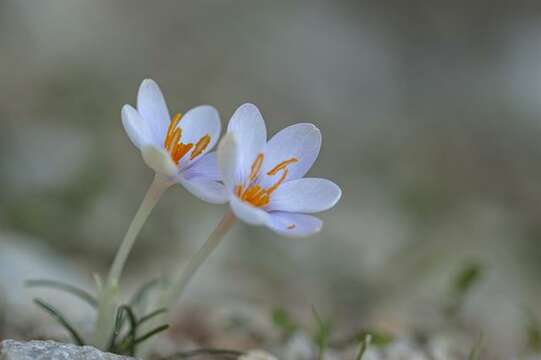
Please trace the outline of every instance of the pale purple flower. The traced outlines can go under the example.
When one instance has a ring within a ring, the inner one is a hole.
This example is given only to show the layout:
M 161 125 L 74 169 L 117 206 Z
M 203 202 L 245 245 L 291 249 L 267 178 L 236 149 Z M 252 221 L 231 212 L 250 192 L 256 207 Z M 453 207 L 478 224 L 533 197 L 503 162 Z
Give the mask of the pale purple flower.
M 303 178 L 317 158 L 321 144 L 321 132 L 313 124 L 301 123 L 290 126 L 277 133 L 267 142 L 266 126 L 263 118 L 256 106 L 251 104 L 244 104 L 236 110 L 229 123 L 227 133 L 219 146 L 218 155 L 224 183 L 227 189 L 230 205 L 235 215 L 242 220 L 253 225 L 263 225 L 282 235 L 294 237 L 308 236 L 319 231 L 322 225 L 322 220 L 307 214 L 319 212 L 332 208 L 341 197 L 341 190 L 336 184 L 326 179 L 314 178 Z
M 167 105 L 160 89 L 155 81 L 146 78 L 140 85 L 137 97 L 137 109 L 129 105 L 124 105 L 121 112 L 123 125 L 130 139 L 136 147 L 141 150 L 144 161 L 158 174 L 166 178 L 173 183 L 180 183 L 191 193 L 205 201 L 212 203 L 223 203 L 227 201 L 225 187 L 220 183 L 221 177 L 215 152 L 209 153 L 217 142 L 221 131 L 221 126 L 218 112 L 213 107 L 206 105 L 196 107 L 188 111 L 184 115 L 178 114 L 171 117 Z

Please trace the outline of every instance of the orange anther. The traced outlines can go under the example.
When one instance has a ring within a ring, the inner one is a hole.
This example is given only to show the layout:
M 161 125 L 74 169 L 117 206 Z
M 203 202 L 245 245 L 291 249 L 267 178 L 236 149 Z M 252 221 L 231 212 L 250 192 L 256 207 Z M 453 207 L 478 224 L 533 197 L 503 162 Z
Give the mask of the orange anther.
M 283 172 L 278 181 L 271 186 L 265 189 L 260 185 L 254 183 L 259 175 L 264 159 L 264 154 L 258 154 L 251 167 L 249 179 L 252 184 L 248 185 L 245 189 L 243 185 L 236 185 L 233 192 L 242 200 L 249 203 L 255 207 L 265 207 L 270 201 L 270 196 L 286 179 L 288 175 L 288 171 L 287 167 L 291 164 L 297 162 L 298 158 L 292 158 L 281 162 L 267 173 L 267 175 L 272 176 L 281 171 Z
M 264 158 L 264 154 L 260 153 L 259 153 L 256 158 L 252 165 L 250 175 L 250 181 L 254 181 L 257 177 L 261 168 Z
M 190 159 L 192 160 L 201 154 L 208 146 L 211 140 L 211 137 L 207 134 L 201 138 L 196 144 L 194 149 L 191 154 Z
M 298 159 L 293 157 L 287 160 L 283 161 L 277 165 L 266 174 L 269 175 L 274 175 L 279 172 L 279 171 L 287 168 L 290 164 L 298 162 Z

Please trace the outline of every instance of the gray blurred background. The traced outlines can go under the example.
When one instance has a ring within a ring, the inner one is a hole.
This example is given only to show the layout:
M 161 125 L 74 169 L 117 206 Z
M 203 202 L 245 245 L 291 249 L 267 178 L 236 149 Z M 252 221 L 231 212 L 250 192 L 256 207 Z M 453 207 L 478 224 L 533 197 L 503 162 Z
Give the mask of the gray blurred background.
M 304 240 L 281 238 L 267 230 L 239 223 L 192 283 L 183 304 L 216 312 L 227 304 L 246 304 L 262 310 L 282 306 L 301 318 L 309 318 L 312 303 L 341 330 L 374 324 L 399 334 L 435 326 L 432 315 L 445 299 L 452 276 L 471 260 L 482 264 L 484 276 L 467 300 L 462 315 L 467 327 L 483 333 L 505 353 L 519 351 L 526 340 L 524 307 L 541 314 L 541 124 L 541 3 L 537 1 L 391 1 L 320 0 L 302 1 L 84 1 L 80 0 L 20 1 L 0 0 L 0 286 L 7 309 L 32 299 L 20 283 L 27 277 L 54 277 L 77 282 L 92 290 L 92 272 L 104 273 L 153 176 L 127 138 L 119 119 L 122 104 L 134 104 L 139 83 L 148 76 L 159 82 L 172 112 L 181 112 L 200 104 L 212 104 L 219 110 L 224 127 L 235 108 L 247 100 L 260 106 L 270 133 L 296 122 L 313 122 L 323 131 L 323 151 L 309 175 L 333 179 L 343 188 L 343 198 L 336 208 L 322 215 L 325 223 L 321 234 Z M 202 243 L 226 208 L 202 203 L 178 186 L 167 192 L 146 225 L 128 262 L 125 290 L 182 264 Z

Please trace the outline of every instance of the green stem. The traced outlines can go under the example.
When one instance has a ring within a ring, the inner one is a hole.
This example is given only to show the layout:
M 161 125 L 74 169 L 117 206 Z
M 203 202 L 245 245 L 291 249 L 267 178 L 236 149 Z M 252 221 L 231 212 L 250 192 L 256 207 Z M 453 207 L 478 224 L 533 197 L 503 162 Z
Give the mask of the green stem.
M 221 241 L 234 224 L 236 222 L 236 218 L 232 211 L 228 210 L 202 247 L 192 256 L 184 267 L 180 267 L 171 282 L 168 288 L 167 287 L 158 300 L 157 308 L 170 310 L 175 303 L 183 294 L 190 281 L 204 262 L 217 247 Z M 155 317 L 150 321 L 147 327 L 155 326 L 166 322 L 167 312 Z M 150 349 L 150 342 L 143 346 L 143 354 L 147 353 Z
M 117 300 L 119 280 L 130 252 L 139 233 L 147 219 L 163 193 L 172 183 L 157 173 L 129 227 L 113 261 L 107 280 L 103 288 L 100 292 L 98 302 L 98 314 L 96 323 L 95 344 L 98 348 L 103 349 L 107 346 L 110 337 L 114 327 L 114 316 Z
M 237 217 L 229 209 L 224 215 L 222 219 L 204 244 L 190 259 L 185 267 L 180 269 L 175 278 L 174 277 L 169 288 L 162 299 L 163 305 L 159 307 L 169 309 L 182 295 L 185 289 L 196 272 L 200 268 L 203 263 L 216 248 L 235 222 Z

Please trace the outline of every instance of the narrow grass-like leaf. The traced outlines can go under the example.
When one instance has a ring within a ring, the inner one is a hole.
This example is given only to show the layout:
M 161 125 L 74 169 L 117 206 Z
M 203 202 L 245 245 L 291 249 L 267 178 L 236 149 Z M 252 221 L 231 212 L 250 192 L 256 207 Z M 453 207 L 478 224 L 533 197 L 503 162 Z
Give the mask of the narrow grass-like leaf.
M 112 336 L 109 343 L 108 350 L 110 352 L 116 352 L 116 341 L 121 332 L 126 318 L 124 315 L 124 311 L 119 309 L 116 314 L 115 320 L 115 324 Z
M 450 319 L 455 319 L 460 312 L 463 306 L 465 301 L 472 290 L 479 282 L 483 274 L 483 266 L 479 263 L 474 261 L 464 265 L 464 267 L 456 274 L 451 283 L 449 289 L 449 297 L 445 304 L 443 304 L 443 314 Z
M 471 351 L 468 357 L 468 360 L 480 360 L 481 358 L 482 347 L 483 341 L 483 336 L 484 335 L 480 334 Z
M 194 357 L 202 355 L 219 356 L 225 358 L 232 359 L 236 359 L 241 356 L 245 355 L 245 353 L 240 351 L 223 349 L 210 349 L 202 348 L 204 349 L 191 350 L 193 351 L 180 352 L 167 357 L 163 360 L 188 359 Z
M 298 325 L 292 320 L 288 312 L 283 308 L 275 308 L 272 313 L 272 321 L 274 325 L 282 330 L 286 336 L 290 336 L 292 334 L 298 329 Z
M 328 343 L 329 338 L 331 329 L 331 324 L 328 322 L 322 320 L 317 311 L 314 305 L 312 305 L 312 311 L 315 318 L 318 324 L 318 331 L 315 337 L 315 341 L 317 344 L 319 349 L 318 356 L 319 360 L 323 359 Z
M 91 294 L 85 290 L 79 288 L 75 286 L 61 282 L 53 280 L 43 279 L 38 279 L 34 280 L 27 280 L 24 284 L 28 287 L 34 288 L 39 287 L 51 288 L 67 292 L 77 297 L 86 302 L 90 305 L 95 308 L 97 307 L 97 301 L 95 297 Z
M 527 340 L 526 346 L 529 351 L 537 353 L 541 351 L 541 323 L 534 312 L 528 307 L 523 307 L 525 318 L 525 329 Z
M 364 337 L 366 338 L 362 341 L 361 342 L 359 350 L 356 357 L 355 356 L 355 360 L 362 360 L 363 356 L 367 349 L 370 344 L 372 338 L 370 334 L 368 334 Z
M 165 308 L 160 308 L 162 309 L 158 309 L 142 317 L 138 320 L 137 326 L 138 326 L 147 321 L 151 319 L 156 316 L 161 314 L 167 312 L 167 309 Z
M 70 334 L 77 345 L 82 346 L 86 344 L 83 339 L 71 324 L 57 309 L 41 300 L 36 298 L 34 301 L 38 306 L 47 312 L 61 324 Z
M 392 334 L 384 332 L 380 330 L 372 329 L 362 329 L 355 332 L 354 334 L 341 339 L 334 340 L 329 344 L 334 348 L 341 348 L 348 347 L 354 344 L 358 344 L 365 340 L 366 336 L 370 334 L 371 340 L 370 345 L 379 347 L 388 345 L 394 340 L 394 336 Z
M 480 264 L 475 262 L 473 262 L 464 266 L 460 273 L 458 273 L 453 283 L 453 289 L 454 293 L 459 296 L 465 295 L 480 279 L 482 274 L 482 268 Z
M 123 304 L 118 309 L 117 317 L 118 317 L 118 313 L 122 313 L 120 316 L 123 317 L 125 312 L 130 325 L 129 330 L 125 337 L 119 344 L 120 350 L 124 350 L 125 349 L 128 353 L 128 355 L 133 356 L 135 352 L 135 345 L 137 325 L 137 319 L 133 310 L 129 305 Z M 123 319 L 119 321 L 123 324 Z
M 136 345 L 148 339 L 153 336 L 166 330 L 170 327 L 169 326 L 168 324 L 164 324 L 164 325 L 159 326 L 134 340 L 134 345 Z

